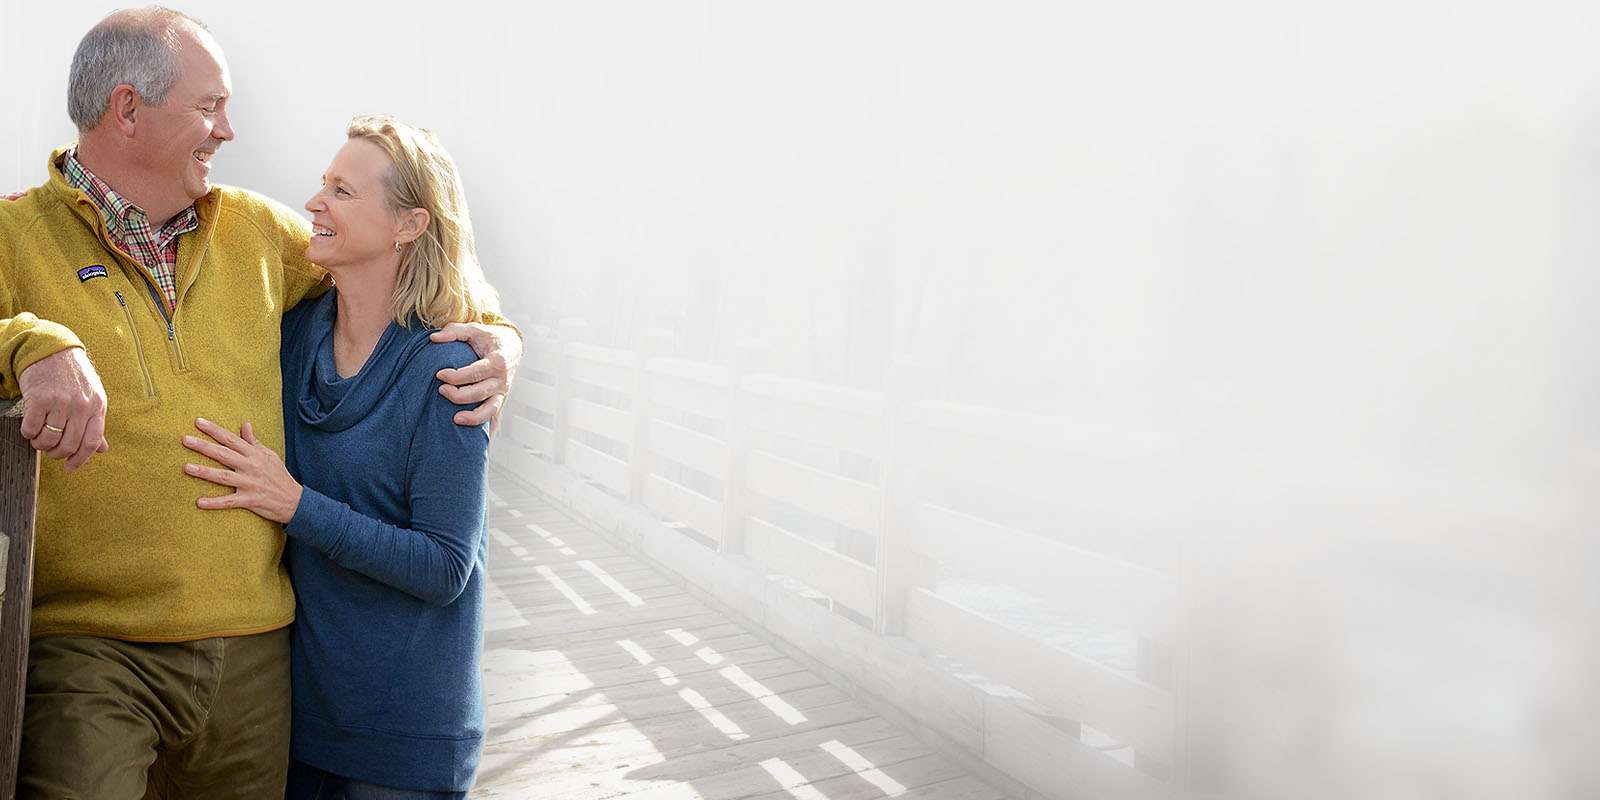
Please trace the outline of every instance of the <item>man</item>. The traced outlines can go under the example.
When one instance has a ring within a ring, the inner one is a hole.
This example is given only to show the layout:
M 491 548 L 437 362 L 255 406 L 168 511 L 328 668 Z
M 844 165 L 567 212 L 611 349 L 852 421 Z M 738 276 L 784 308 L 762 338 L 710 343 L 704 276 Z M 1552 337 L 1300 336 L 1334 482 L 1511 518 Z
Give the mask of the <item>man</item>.
M 19 797 L 133 799 L 150 794 L 189 797 L 282 797 L 289 729 L 287 626 L 293 618 L 293 596 L 281 560 L 282 529 L 247 511 L 207 512 L 195 505 L 208 486 L 182 473 L 192 455 L 180 442 L 202 416 L 234 429 L 250 421 L 258 438 L 282 452 L 278 335 L 282 311 L 329 286 L 326 274 L 303 258 L 310 226 L 290 210 L 256 194 L 208 184 L 211 159 L 234 134 L 227 117 L 231 85 L 221 49 L 203 26 L 178 12 L 154 7 L 116 12 L 97 25 L 81 41 L 72 66 L 68 106 L 81 134 L 77 146 L 51 155 L 48 183 L 0 206 L 0 395 L 25 398 L 24 435 L 50 458 L 40 475 L 35 587 Z M 513 330 L 497 326 L 452 326 L 434 338 L 468 340 L 486 359 L 440 379 L 466 385 L 441 387 L 450 400 L 483 406 L 456 414 L 459 424 L 479 424 L 497 411 L 521 346 Z

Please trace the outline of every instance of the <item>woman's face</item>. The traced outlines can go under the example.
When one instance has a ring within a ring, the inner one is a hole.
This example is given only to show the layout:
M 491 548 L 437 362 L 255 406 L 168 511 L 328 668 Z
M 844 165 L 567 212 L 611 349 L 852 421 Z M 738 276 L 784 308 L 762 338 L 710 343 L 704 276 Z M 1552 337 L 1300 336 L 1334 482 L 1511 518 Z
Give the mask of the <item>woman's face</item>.
M 306 202 L 305 207 L 312 214 L 313 236 L 305 254 L 309 260 L 325 267 L 334 267 L 373 262 L 382 263 L 391 257 L 398 263 L 395 242 L 403 239 L 400 222 L 390 209 L 383 182 L 391 166 L 387 154 L 377 145 L 362 139 L 348 139 L 336 154 L 323 177 L 321 189 Z

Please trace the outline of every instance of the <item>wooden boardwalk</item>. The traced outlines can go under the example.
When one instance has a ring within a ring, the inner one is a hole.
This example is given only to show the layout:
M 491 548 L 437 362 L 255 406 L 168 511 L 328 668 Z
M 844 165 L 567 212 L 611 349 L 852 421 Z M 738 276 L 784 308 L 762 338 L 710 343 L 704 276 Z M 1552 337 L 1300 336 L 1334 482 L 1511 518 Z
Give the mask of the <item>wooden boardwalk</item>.
M 625 553 L 509 476 L 500 466 L 490 466 L 489 568 L 484 675 L 489 731 L 473 797 L 590 800 L 613 797 L 726 800 L 737 798 L 828 800 L 887 797 L 927 800 L 997 800 L 1004 796 L 775 649 L 742 625 L 702 603 L 660 572 Z

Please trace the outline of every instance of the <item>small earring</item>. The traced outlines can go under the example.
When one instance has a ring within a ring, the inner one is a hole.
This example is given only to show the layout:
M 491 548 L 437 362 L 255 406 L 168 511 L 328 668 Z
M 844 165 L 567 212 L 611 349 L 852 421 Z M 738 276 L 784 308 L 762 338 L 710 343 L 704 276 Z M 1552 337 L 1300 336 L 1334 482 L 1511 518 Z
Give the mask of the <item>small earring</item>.
M 402 245 L 400 241 L 395 241 L 394 246 L 395 252 L 399 254 L 402 250 Z

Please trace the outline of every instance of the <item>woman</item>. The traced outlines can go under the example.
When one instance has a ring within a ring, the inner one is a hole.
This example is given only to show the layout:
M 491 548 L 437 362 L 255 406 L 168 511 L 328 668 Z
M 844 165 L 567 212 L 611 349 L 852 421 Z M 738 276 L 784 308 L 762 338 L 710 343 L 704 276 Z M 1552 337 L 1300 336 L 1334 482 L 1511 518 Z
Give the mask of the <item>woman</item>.
M 283 461 L 256 440 L 247 422 L 239 435 L 203 420 L 196 424 L 215 442 L 188 437 L 185 444 L 232 469 L 188 465 L 188 473 L 238 491 L 227 498 L 201 498 L 201 508 L 224 508 L 226 499 L 285 525 L 288 562 L 299 605 L 293 632 L 293 729 L 288 798 L 461 798 L 471 786 L 484 731 L 480 678 L 484 565 L 486 429 L 453 423 L 454 404 L 440 394 L 436 372 L 469 364 L 477 357 L 462 343 L 431 344 L 429 332 L 453 321 L 480 321 L 498 305 L 476 262 L 463 191 L 452 160 L 431 134 L 384 116 L 354 118 L 317 194 L 307 202 L 315 233 L 305 255 L 334 275 L 336 289 L 284 315 L 282 359 L 287 450 Z

